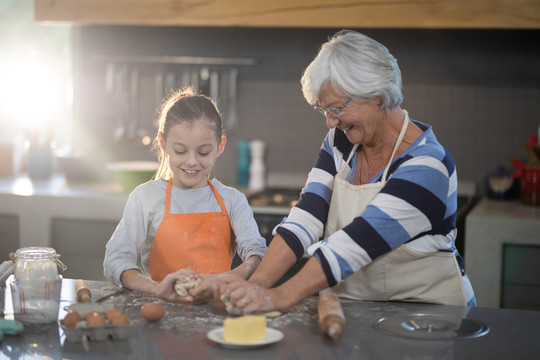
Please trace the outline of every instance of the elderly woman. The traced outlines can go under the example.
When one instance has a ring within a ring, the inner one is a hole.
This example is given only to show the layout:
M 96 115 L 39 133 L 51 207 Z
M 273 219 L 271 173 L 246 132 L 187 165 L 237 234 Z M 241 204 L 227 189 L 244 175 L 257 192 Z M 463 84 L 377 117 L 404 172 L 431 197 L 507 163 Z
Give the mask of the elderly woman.
M 457 173 L 452 156 L 437 140 L 430 125 L 410 119 L 407 112 L 399 106 L 403 100 L 400 70 L 395 59 L 384 46 L 368 37 L 354 31 L 340 31 L 322 46 L 317 56 L 304 72 L 301 82 L 304 98 L 325 117 L 329 130 L 299 200 L 286 219 L 278 226 L 268 251 L 258 268 L 248 281 L 231 276 L 222 276 L 219 292 L 244 313 L 274 310 L 285 310 L 304 298 L 329 287 L 339 296 L 353 299 L 383 301 L 405 301 L 472 306 L 476 305 L 472 287 L 463 270 L 463 260 L 455 248 L 457 195 Z M 302 269 L 292 278 L 278 287 L 270 288 L 306 253 L 312 256 Z

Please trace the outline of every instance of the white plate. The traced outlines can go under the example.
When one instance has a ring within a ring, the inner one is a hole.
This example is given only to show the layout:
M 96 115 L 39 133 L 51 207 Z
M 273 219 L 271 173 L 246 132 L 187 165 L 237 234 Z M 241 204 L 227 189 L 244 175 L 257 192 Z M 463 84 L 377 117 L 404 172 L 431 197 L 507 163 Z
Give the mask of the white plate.
M 281 331 L 271 328 L 266 328 L 266 338 L 262 340 L 254 342 L 248 343 L 235 343 L 226 341 L 223 337 L 223 326 L 212 330 L 207 333 L 207 337 L 211 340 L 220 344 L 226 347 L 233 348 L 243 348 L 256 347 L 268 345 L 279 341 L 283 338 L 283 334 Z

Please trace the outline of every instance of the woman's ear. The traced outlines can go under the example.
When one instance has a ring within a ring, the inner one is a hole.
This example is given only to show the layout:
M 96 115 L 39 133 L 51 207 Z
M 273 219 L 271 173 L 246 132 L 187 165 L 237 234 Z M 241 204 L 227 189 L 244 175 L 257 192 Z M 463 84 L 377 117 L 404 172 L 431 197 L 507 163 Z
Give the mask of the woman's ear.
M 222 136 L 221 142 L 220 142 L 218 146 L 218 150 L 216 156 L 217 159 L 224 151 L 225 147 L 227 141 L 226 136 Z

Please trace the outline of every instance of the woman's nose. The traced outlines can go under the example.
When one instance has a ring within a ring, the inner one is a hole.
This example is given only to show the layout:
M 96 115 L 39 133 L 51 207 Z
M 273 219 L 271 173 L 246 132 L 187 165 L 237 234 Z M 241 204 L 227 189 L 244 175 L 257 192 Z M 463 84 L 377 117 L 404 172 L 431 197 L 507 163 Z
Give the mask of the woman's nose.
M 326 125 L 328 128 L 332 128 L 336 127 L 339 121 L 339 118 L 334 115 L 328 113 L 325 115 L 326 119 Z

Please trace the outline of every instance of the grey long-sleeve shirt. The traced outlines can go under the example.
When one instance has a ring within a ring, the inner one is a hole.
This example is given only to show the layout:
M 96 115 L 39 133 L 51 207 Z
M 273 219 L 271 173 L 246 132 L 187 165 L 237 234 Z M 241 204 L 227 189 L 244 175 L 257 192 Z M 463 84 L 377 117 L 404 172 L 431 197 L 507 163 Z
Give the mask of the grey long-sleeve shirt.
M 136 269 L 149 277 L 148 264 L 148 255 L 158 228 L 164 216 L 167 181 L 163 179 L 157 179 L 145 183 L 137 187 L 129 196 L 123 216 L 106 247 L 104 262 L 104 273 L 106 278 L 116 285 L 121 286 L 120 277 L 123 272 L 130 269 Z M 254 255 L 262 258 L 267 251 L 266 240 L 261 236 L 245 195 L 236 189 L 224 185 L 214 178 L 212 183 L 224 202 L 236 240 L 237 253 L 243 261 Z M 172 186 L 170 214 L 188 213 L 220 212 L 221 208 L 210 187 L 206 186 L 198 189 L 185 189 Z

